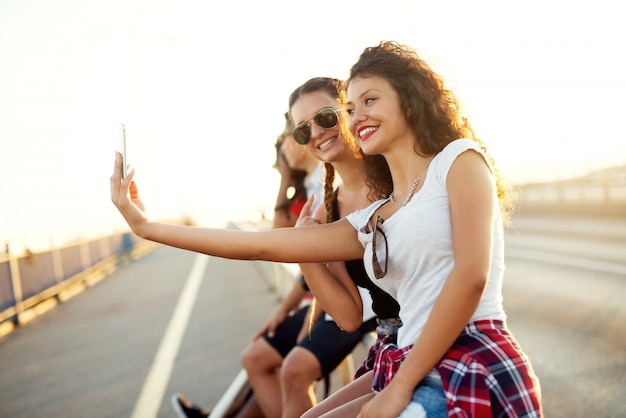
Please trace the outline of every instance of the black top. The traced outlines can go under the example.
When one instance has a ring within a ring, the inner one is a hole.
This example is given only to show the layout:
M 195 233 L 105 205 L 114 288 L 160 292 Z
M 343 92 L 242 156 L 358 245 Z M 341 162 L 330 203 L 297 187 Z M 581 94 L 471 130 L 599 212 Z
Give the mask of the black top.
M 356 259 L 345 262 L 346 268 L 349 275 L 357 286 L 367 289 L 371 295 L 372 301 L 372 308 L 377 317 L 382 319 L 393 318 L 398 318 L 400 307 L 397 301 L 390 295 L 375 284 L 369 277 L 366 272 L 363 259 Z M 339 215 L 337 195 L 336 191 L 333 195 L 332 209 L 333 211 L 333 221 L 339 220 Z

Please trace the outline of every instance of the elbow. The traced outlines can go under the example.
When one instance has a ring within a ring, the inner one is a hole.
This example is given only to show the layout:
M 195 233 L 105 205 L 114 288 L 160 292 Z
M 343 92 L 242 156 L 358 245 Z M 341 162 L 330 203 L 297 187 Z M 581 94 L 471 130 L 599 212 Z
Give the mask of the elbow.
M 476 272 L 466 276 L 468 287 L 471 293 L 476 295 L 480 298 L 484 292 L 487 285 L 488 279 L 488 273 Z
M 451 276 L 456 287 L 464 289 L 466 296 L 476 296 L 481 297 L 487 285 L 489 277 L 489 269 L 482 266 L 474 265 L 465 265 L 467 266 L 456 265 L 454 271 Z
M 333 318 L 337 324 L 343 331 L 350 332 L 354 332 L 358 330 L 361 326 L 363 322 L 362 316 L 357 317 L 355 316 L 346 316 L 345 318 L 341 318 L 337 319 Z

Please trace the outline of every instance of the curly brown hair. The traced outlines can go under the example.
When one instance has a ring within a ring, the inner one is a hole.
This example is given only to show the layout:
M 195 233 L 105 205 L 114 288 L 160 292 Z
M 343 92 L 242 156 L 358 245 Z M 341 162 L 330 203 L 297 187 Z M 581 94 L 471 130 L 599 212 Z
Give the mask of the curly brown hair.
M 426 61 L 421 58 L 413 48 L 391 41 L 382 41 L 379 45 L 366 48 L 352 67 L 346 85 L 356 77 L 369 77 L 376 76 L 385 79 L 399 95 L 401 106 L 407 116 L 407 121 L 416 136 L 415 152 L 419 154 L 418 148 L 427 155 L 436 154 L 452 141 L 465 137 L 476 142 L 490 161 L 495 171 L 497 189 L 502 211 L 506 218 L 511 211 L 510 188 L 499 173 L 492 156 L 487 152 L 486 145 L 477 136 L 468 119 L 462 111 L 460 103 L 453 91 L 446 87 L 443 78 L 434 71 Z M 380 167 L 366 165 L 367 173 L 379 171 Z

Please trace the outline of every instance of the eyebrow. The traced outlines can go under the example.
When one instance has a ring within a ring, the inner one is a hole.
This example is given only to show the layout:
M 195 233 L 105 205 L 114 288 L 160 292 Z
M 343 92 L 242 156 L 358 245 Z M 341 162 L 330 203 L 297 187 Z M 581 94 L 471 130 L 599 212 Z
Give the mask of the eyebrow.
M 301 121 L 297 123 L 295 123 L 294 129 L 303 123 L 308 121 L 314 118 L 322 109 L 325 109 L 333 106 L 323 106 L 317 110 L 308 118 Z
M 375 88 L 371 88 L 369 89 L 368 89 L 359 95 L 358 98 L 360 98 L 366 95 L 372 91 L 376 91 L 380 92 L 382 90 Z M 352 104 L 352 101 L 347 101 L 346 104 Z

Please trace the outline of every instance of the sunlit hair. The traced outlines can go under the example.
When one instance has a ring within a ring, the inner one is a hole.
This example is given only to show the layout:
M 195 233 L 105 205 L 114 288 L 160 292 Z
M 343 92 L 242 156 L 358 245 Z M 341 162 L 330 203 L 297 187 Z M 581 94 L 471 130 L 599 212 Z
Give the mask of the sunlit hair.
M 307 193 L 306 195 L 305 179 L 307 175 L 307 171 L 296 169 L 289 167 L 291 172 L 291 183 L 289 184 L 289 188 L 293 188 L 294 192 L 292 196 L 288 198 L 281 204 L 274 209 L 277 211 L 283 211 L 290 216 L 289 208 L 294 204 L 294 202 L 300 198 L 306 199 Z M 278 162 L 280 158 L 285 159 L 285 155 L 280 151 L 284 141 L 284 135 L 281 133 L 278 137 L 275 144 L 276 152 L 276 160 L 273 167 L 278 169 Z M 293 129 L 293 125 L 287 111 L 284 115 L 285 119 L 285 129 L 289 131 Z
M 347 118 L 341 117 L 339 121 L 339 125 L 342 139 L 353 152 L 356 158 L 363 159 L 370 162 L 366 165 L 376 166 L 380 165 L 381 158 L 387 171 L 382 170 L 371 177 L 368 172 L 366 182 L 370 188 L 370 198 L 372 201 L 386 197 L 392 190 L 391 176 L 383 156 L 367 156 L 361 150 L 347 126 Z M 289 98 L 289 109 L 291 109 L 295 102 L 304 95 L 316 92 L 324 92 L 333 98 L 337 100 L 338 105 L 341 109 L 345 109 L 346 100 L 346 93 L 343 80 L 325 77 L 315 77 L 307 81 L 292 92 Z M 324 203 L 327 215 L 327 222 L 331 222 L 333 218 L 333 210 L 332 205 L 335 175 L 335 169 L 330 163 L 324 162 L 325 173 L 324 186 Z M 291 123 L 295 125 L 293 119 L 290 114 Z
M 492 157 L 487 151 L 485 144 L 477 137 L 467 118 L 461 110 L 460 103 L 452 90 L 446 88 L 444 81 L 412 48 L 392 41 L 383 41 L 378 46 L 365 48 L 357 63 L 352 66 L 346 85 L 352 80 L 358 77 L 365 78 L 375 76 L 385 79 L 399 95 L 401 107 L 404 111 L 409 125 L 417 137 L 415 150 L 418 154 L 418 148 L 427 155 L 433 155 L 439 152 L 452 141 L 462 138 L 471 139 L 478 144 L 494 167 L 499 200 L 504 216 L 509 215 L 511 205 L 509 193 L 510 189 L 500 175 Z M 368 171 L 380 169 L 375 167 L 367 167 Z

